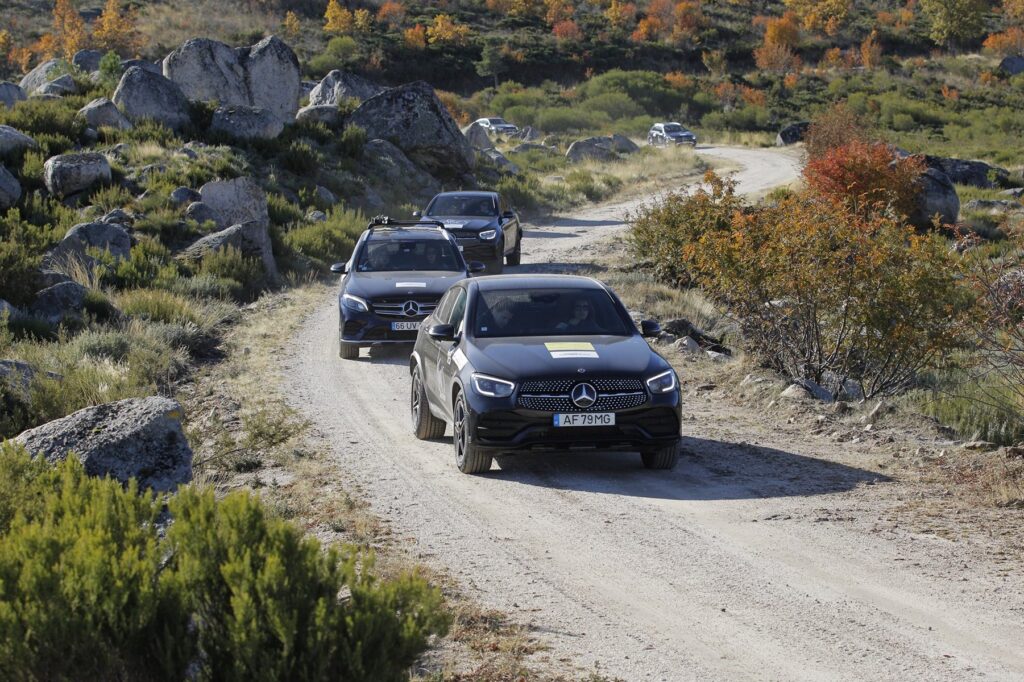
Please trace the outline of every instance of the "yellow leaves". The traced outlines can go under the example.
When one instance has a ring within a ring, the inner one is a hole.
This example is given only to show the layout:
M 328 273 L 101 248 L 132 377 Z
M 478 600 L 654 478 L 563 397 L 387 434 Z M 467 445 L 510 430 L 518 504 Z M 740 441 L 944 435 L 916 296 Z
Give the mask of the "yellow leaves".
M 139 36 L 136 27 L 136 17 L 134 11 L 127 9 L 122 11 L 119 0 L 107 0 L 102 13 L 95 23 L 93 34 L 94 40 L 99 47 L 131 54 L 138 48 Z
M 71 0 L 56 0 L 53 11 L 53 37 L 55 46 L 66 60 L 70 60 L 77 51 L 87 46 L 88 38 L 85 23 Z
M 407 29 L 403 33 L 403 38 L 406 46 L 413 49 L 425 49 L 427 45 L 427 28 L 420 24 L 416 25 Z
M 286 14 L 282 24 L 282 32 L 287 38 L 292 39 L 296 38 L 301 33 L 301 26 L 299 18 L 293 11 L 289 10 Z
M 434 19 L 432 23 L 426 30 L 426 39 L 429 44 L 449 44 L 464 45 L 470 33 L 469 26 L 457 23 L 450 15 L 444 14 L 438 14 Z
M 353 29 L 355 20 L 352 12 L 346 8 L 342 7 L 337 0 L 329 0 L 324 16 L 325 20 L 324 31 L 328 33 L 339 34 L 337 35 L 351 33 Z

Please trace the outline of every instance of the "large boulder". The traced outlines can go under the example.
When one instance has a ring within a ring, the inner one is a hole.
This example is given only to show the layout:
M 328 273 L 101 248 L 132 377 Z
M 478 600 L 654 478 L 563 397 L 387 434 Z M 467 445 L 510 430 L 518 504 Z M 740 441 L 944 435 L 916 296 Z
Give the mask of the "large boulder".
M 368 139 L 382 139 L 391 142 L 416 164 L 434 176 L 449 179 L 461 179 L 472 170 L 475 164 L 474 151 L 445 107 L 437 97 L 432 87 L 425 82 L 419 81 L 387 90 L 363 102 L 351 116 L 350 122 L 366 130 Z
M 384 194 L 397 199 L 401 196 L 403 202 L 418 205 L 424 205 L 442 189 L 441 184 L 433 177 L 415 165 L 398 147 L 386 140 L 376 139 L 368 141 L 363 149 L 360 166 L 376 194 Z
M 217 212 L 200 200 L 194 200 L 186 207 L 185 214 L 186 219 L 192 220 L 201 225 L 211 222 L 218 226 L 222 226 L 223 220 Z
M 621 154 L 631 154 L 639 151 L 639 146 L 627 137 L 620 134 L 614 134 L 610 137 L 613 150 Z
M 271 36 L 248 48 L 239 48 L 240 60 L 245 69 L 249 93 L 249 105 L 269 110 L 283 123 L 289 123 L 294 120 L 302 94 L 301 73 L 298 59 L 291 47 L 275 36 Z
M 1016 55 L 1006 57 L 1001 61 L 998 67 L 1000 71 L 1012 76 L 1024 73 L 1024 56 Z
M 194 101 L 217 101 L 222 105 L 249 105 L 249 99 L 245 72 L 234 49 L 221 42 L 204 38 L 192 38 L 163 58 L 162 74 L 176 84 L 188 99 Z
M 100 69 L 100 63 L 104 55 L 103 51 L 91 49 L 84 49 L 76 52 L 72 59 L 72 64 L 78 68 L 82 73 L 91 73 Z
M 212 181 L 205 184 L 199 189 L 202 203 L 211 209 L 219 219 L 217 223 L 222 227 L 255 221 L 269 227 L 269 218 L 266 195 L 256 181 L 250 177 L 242 177 L 224 181 Z
M 174 130 L 180 130 L 191 122 L 189 102 L 178 86 L 163 76 L 134 65 L 124 73 L 114 93 L 112 100 L 128 119 L 135 122 L 145 119 L 152 119 Z
M 65 95 L 74 94 L 79 90 L 71 76 L 66 74 L 44 84 L 35 90 L 32 94 L 37 96 L 52 95 L 62 97 Z
M 618 159 L 611 137 L 591 137 L 575 141 L 570 145 L 566 153 L 566 160 L 575 163 L 586 160 L 609 161 Z
M 230 247 L 237 249 L 244 255 L 257 258 L 262 261 L 266 274 L 274 280 L 278 274 L 267 223 L 252 221 L 234 225 L 218 232 L 203 237 L 188 247 L 180 256 L 185 260 L 200 261 L 208 254 Z
M 337 106 L 333 104 L 324 104 L 322 105 L 310 105 L 299 109 L 296 115 L 296 121 L 310 123 L 322 123 L 329 128 L 337 128 L 343 123 L 343 117 Z
M 810 126 L 810 121 L 799 121 L 785 126 L 780 130 L 775 141 L 777 146 L 784 146 L 794 144 L 803 140 Z
M 21 186 L 17 179 L 4 167 L 0 165 L 0 210 L 6 209 L 12 206 L 20 200 L 22 192 Z
M 496 149 L 492 148 L 479 152 L 481 156 L 489 160 L 501 173 L 515 175 L 519 175 L 520 169 L 516 164 L 512 162 L 499 151 Z
M 16 156 L 22 152 L 29 149 L 35 148 L 37 144 L 34 139 L 10 126 L 6 125 L 0 125 L 0 159 L 9 158 Z
M 52 325 L 56 325 L 67 320 L 77 320 L 81 318 L 81 314 L 88 291 L 84 286 L 72 281 L 58 283 L 39 292 L 30 309 L 32 315 L 43 320 Z
M 27 94 L 31 94 L 46 83 L 56 78 L 63 72 L 65 68 L 59 59 L 50 59 L 38 65 L 22 78 L 19 84 L 22 90 Z
M 551 147 L 536 143 L 530 142 L 524 142 L 509 150 L 513 153 L 524 153 L 532 151 L 539 151 L 551 154 L 558 153 L 557 147 Z
M 968 211 L 984 211 L 993 214 L 1000 214 L 1009 212 L 1024 211 L 1024 204 L 1018 201 L 1008 200 L 976 199 L 972 199 L 962 206 L 963 210 Z
M 224 107 L 248 106 L 266 110 L 283 124 L 293 121 L 303 94 L 298 60 L 291 48 L 277 37 L 271 36 L 252 46 L 234 49 L 221 42 L 201 38 L 191 39 L 169 54 L 163 61 L 163 74 L 177 85 L 189 100 L 209 102 L 214 101 Z
M 541 132 L 530 126 L 525 126 L 512 136 L 513 138 L 527 142 L 533 142 L 542 138 Z
M 111 177 L 111 169 L 106 157 L 98 153 L 73 153 L 51 157 L 44 164 L 44 181 L 50 193 L 59 196 L 66 196 L 92 187 L 98 184 L 110 183 Z
M 133 128 L 132 123 L 124 116 L 113 102 L 106 98 L 98 98 L 91 101 L 78 111 L 78 116 L 83 118 L 90 127 L 97 129 L 103 127 L 125 130 Z
M 280 135 L 284 128 L 284 122 L 267 109 L 242 105 L 220 106 L 214 111 L 209 131 L 235 139 L 245 140 L 258 139 L 273 139 Z
M 130 59 L 123 59 L 121 62 L 121 67 L 122 73 L 127 71 L 133 67 L 138 67 L 150 73 L 157 75 L 163 75 L 161 62 L 153 62 L 141 59 L 134 58 Z
M 958 218 L 960 206 L 960 201 L 955 188 L 949 177 L 939 170 L 928 166 L 919 180 L 919 188 L 918 200 L 916 209 L 909 219 L 914 226 L 925 229 L 932 226 L 934 216 L 938 215 L 942 224 L 954 224 Z
M 131 238 L 127 230 L 121 225 L 103 222 L 92 222 L 75 225 L 67 232 L 64 238 L 50 253 L 51 260 L 76 256 L 83 259 L 91 248 L 107 252 L 116 260 L 125 259 L 129 257 L 131 246 Z
M 927 166 L 943 172 L 954 184 L 968 185 L 981 188 L 991 188 L 997 186 L 1005 186 L 1010 173 L 1004 168 L 992 166 L 982 161 L 974 160 L 965 160 L 927 155 L 923 157 Z
M 337 70 L 331 70 L 309 93 L 309 105 L 336 105 L 345 99 L 356 99 L 360 101 L 364 101 L 385 91 L 385 87 L 357 75 Z
M 474 122 L 462 130 L 463 134 L 471 146 L 475 149 L 480 151 L 494 148 L 494 145 L 490 138 L 486 129 L 479 122 Z
M 17 102 L 26 100 L 26 93 L 19 85 L 6 81 L 0 83 L 0 105 L 8 107 L 13 107 Z
M 140 487 L 162 492 L 171 491 L 192 479 L 192 453 L 181 424 L 182 408 L 176 401 L 158 396 L 123 400 L 83 409 L 68 416 L 21 433 L 14 439 L 34 455 L 44 457 L 48 462 L 55 463 L 64 460 L 71 452 L 81 461 L 87 473 L 94 476 L 110 476 L 124 483 L 136 478 Z

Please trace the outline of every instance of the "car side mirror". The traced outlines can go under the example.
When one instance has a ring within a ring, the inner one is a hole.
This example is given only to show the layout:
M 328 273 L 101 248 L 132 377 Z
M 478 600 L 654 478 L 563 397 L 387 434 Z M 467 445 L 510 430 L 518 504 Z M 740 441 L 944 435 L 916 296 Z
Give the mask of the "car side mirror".
M 468 264 L 468 271 L 471 273 L 478 273 L 482 272 L 486 270 L 486 266 L 483 262 L 477 261 L 470 261 Z
M 641 320 L 641 333 L 643 337 L 657 337 L 662 332 L 660 325 L 655 319 Z
M 451 341 L 455 339 L 455 329 L 453 325 L 447 324 L 439 324 L 437 325 L 433 325 L 428 328 L 427 333 L 432 339 L 439 341 Z
M 411 213 L 414 218 L 418 218 L 422 217 L 422 212 L 418 210 L 416 210 Z
M 347 263 L 341 262 L 343 263 L 335 263 L 330 266 L 330 272 L 338 274 L 345 274 L 347 271 Z

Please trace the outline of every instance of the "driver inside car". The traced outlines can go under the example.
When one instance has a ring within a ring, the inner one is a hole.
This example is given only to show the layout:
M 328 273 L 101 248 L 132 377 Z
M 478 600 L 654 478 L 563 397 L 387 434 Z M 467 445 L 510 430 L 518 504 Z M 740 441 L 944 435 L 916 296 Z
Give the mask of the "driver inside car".
M 574 302 L 571 315 L 568 320 L 561 322 L 556 325 L 556 330 L 563 332 L 577 332 L 581 330 L 593 330 L 595 326 L 594 313 L 591 302 L 588 299 L 582 298 Z

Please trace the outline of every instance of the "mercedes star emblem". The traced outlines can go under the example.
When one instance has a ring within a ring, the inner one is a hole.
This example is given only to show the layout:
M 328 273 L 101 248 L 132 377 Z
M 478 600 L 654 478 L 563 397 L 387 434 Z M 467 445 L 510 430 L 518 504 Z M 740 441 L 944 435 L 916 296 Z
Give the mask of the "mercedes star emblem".
M 406 316 L 410 317 L 414 317 L 420 315 L 420 308 L 418 303 L 414 301 L 407 301 L 403 306 L 403 311 Z
M 597 399 L 597 393 L 595 388 L 589 383 L 580 383 L 573 388 L 571 394 L 571 398 L 574 404 L 578 407 L 585 409 L 594 405 Z

